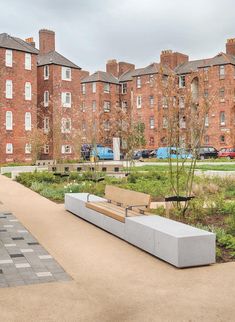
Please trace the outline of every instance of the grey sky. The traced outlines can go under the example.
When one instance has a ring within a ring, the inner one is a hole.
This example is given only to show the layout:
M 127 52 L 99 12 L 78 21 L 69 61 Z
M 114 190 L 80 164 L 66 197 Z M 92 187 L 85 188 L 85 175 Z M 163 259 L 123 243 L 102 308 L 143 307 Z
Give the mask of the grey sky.
M 193 59 L 211 57 L 224 50 L 225 42 L 227 38 L 235 37 L 235 27 L 234 18 L 235 0 L 229 0 L 111 0 L 11 0 L 0 0 L 0 32 L 5 32 L 23 38 L 33 36 L 38 43 L 38 30 L 42 28 L 53 29 L 56 33 L 57 50 L 82 68 L 92 72 L 96 70 L 104 69 L 106 60 L 114 58 L 123 61 L 135 63 L 137 67 L 145 66 L 154 61 L 158 61 L 161 50 L 170 49 L 188 54 Z

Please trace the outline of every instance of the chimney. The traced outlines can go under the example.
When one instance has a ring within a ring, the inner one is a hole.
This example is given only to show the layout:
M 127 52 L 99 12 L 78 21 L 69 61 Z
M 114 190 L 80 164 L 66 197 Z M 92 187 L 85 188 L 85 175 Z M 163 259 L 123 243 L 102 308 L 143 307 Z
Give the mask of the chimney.
M 128 71 L 133 70 L 135 69 L 135 65 L 130 63 L 124 62 L 120 62 L 118 63 L 119 67 L 119 69 L 118 67 L 119 72 L 118 76 L 120 76 L 124 73 Z
M 174 52 L 171 50 L 163 50 L 161 53 L 160 60 L 161 64 L 162 64 L 167 66 L 173 70 L 174 69 L 179 65 L 188 61 L 189 59 L 190 58 L 186 55 L 181 53 L 175 52 Z
M 44 54 L 53 51 L 55 51 L 55 32 L 50 30 L 45 29 L 41 29 L 39 32 L 39 51 Z
M 35 43 L 33 38 L 31 37 L 26 39 L 25 38 L 25 42 L 26 42 L 31 45 L 31 46 L 35 48 Z
M 117 59 L 111 59 L 113 60 L 108 60 L 106 64 L 106 71 L 107 73 L 111 73 L 113 76 L 118 77 L 118 64 L 116 60 Z
M 235 38 L 231 38 L 233 39 L 228 39 L 226 45 L 226 54 L 232 55 L 235 56 Z

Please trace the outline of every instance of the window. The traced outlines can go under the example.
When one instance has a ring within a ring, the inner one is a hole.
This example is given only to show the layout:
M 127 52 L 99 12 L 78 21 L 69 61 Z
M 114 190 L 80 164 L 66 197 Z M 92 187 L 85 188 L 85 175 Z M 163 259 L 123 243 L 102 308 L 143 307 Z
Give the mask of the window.
M 110 91 L 110 84 L 108 83 L 104 83 L 104 93 L 109 93 Z
M 62 67 L 62 80 L 71 81 L 71 68 L 67 67 Z
M 96 83 L 94 81 L 92 84 L 92 93 L 96 93 Z
M 44 147 L 44 154 L 49 154 L 49 145 L 45 144 Z
M 27 131 L 31 131 L 31 113 L 30 112 L 26 112 L 25 115 L 25 130 Z
M 220 136 L 220 141 L 221 143 L 225 143 L 225 136 L 223 135 Z
M 219 92 L 220 102 L 224 102 L 225 100 L 225 88 L 223 87 L 219 89 Z
M 142 106 L 142 98 L 139 94 L 139 96 L 137 96 L 137 108 L 141 108 Z
M 149 120 L 150 125 L 150 129 L 154 129 L 155 125 L 154 117 L 152 115 Z
M 104 112 L 110 112 L 111 108 L 111 105 L 110 101 L 104 101 Z
M 208 112 L 205 116 L 205 126 L 208 127 L 209 125 L 209 119 Z
M 29 53 L 25 53 L 25 69 L 27 70 L 31 70 L 31 54 Z
M 65 107 L 71 107 L 71 93 L 69 92 L 62 92 L 62 106 Z
M 69 118 L 62 118 L 61 123 L 61 132 L 64 133 L 70 133 L 71 131 L 71 119 Z
M 95 112 L 96 110 L 96 101 L 94 99 L 92 102 L 92 111 Z
M 137 88 L 141 88 L 141 78 L 139 75 L 136 80 L 136 84 Z
M 206 100 L 209 96 L 209 94 L 208 89 L 205 89 L 204 92 L 204 97 Z
M 209 136 L 207 134 L 204 138 L 205 144 L 209 144 Z
M 11 143 L 7 143 L 6 146 L 6 154 L 12 154 L 13 152 L 13 144 Z
M 45 91 L 44 94 L 44 107 L 48 107 L 49 103 L 49 91 Z
M 32 96 L 32 91 L 31 84 L 30 82 L 26 82 L 25 85 L 25 100 L 31 100 Z
M 162 107 L 164 108 L 168 108 L 168 104 L 167 97 L 164 96 L 162 99 Z
M 61 148 L 61 153 L 64 154 L 70 154 L 71 152 L 71 146 L 69 145 L 62 145 Z
M 45 117 L 43 121 L 44 125 L 43 123 L 44 133 L 48 133 L 50 129 L 49 124 L 49 117 Z
M 12 130 L 13 128 L 13 116 L 11 111 L 7 111 L 6 114 L 6 130 Z
M 85 103 L 85 101 L 82 101 L 82 107 L 81 105 L 82 112 L 85 112 L 86 108 Z
M 82 94 L 85 95 L 86 91 L 86 84 L 81 84 L 81 86 Z
M 6 80 L 6 98 L 11 99 L 12 99 L 13 95 L 13 87 L 12 80 Z
M 221 112 L 220 113 L 220 125 L 223 126 L 225 125 L 225 112 L 223 111 Z
M 150 107 L 153 107 L 154 105 L 154 96 L 152 95 L 148 97 L 150 98 L 149 99 Z
M 12 50 L 8 50 L 8 48 L 5 53 L 5 66 L 10 67 L 12 67 L 13 63 L 13 59 L 12 59 L 13 57 Z
M 163 117 L 163 128 L 167 128 L 168 126 L 168 121 L 166 117 Z
M 225 67 L 226 66 L 223 65 L 219 66 L 219 77 L 220 79 L 224 79 L 225 77 Z
M 154 137 L 150 137 L 149 140 L 149 144 L 150 146 L 154 146 Z
M 110 124 L 108 120 L 107 120 L 105 121 L 104 122 L 104 131 L 109 131 L 110 129 Z
M 154 75 L 150 74 L 152 75 L 149 75 L 149 79 L 150 87 L 153 87 L 154 83 Z
M 31 154 L 31 144 L 27 143 L 25 146 L 25 154 Z
M 182 117 L 181 117 L 179 121 L 179 125 L 181 129 L 185 129 L 186 127 L 186 117 L 184 116 Z
M 185 101 L 184 97 L 180 97 L 179 100 L 179 106 L 180 108 L 184 108 L 185 106 Z
M 122 92 L 122 94 L 126 94 L 127 92 L 127 83 L 122 83 L 122 88 L 121 86 Z
M 45 65 L 44 68 L 44 80 L 50 79 L 49 78 L 49 65 Z
M 122 110 L 126 112 L 126 111 L 128 107 L 128 102 L 126 101 L 122 101 L 121 105 L 122 103 Z
M 205 81 L 209 80 L 208 79 L 208 73 L 209 69 L 210 68 L 207 67 L 203 68 L 204 80 Z
M 185 77 L 185 75 L 181 75 L 180 77 L 179 75 L 179 87 L 181 88 L 185 87 L 186 82 Z

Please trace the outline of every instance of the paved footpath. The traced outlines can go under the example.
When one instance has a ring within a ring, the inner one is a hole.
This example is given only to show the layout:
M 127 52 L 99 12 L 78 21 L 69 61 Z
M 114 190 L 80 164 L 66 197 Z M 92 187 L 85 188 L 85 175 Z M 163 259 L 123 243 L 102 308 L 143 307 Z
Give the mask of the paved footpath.
M 69 281 L 28 285 L 5 288 L 0 288 L 0 321 L 38 322 L 56 321 L 75 322 L 79 321 L 104 322 L 135 321 L 139 322 L 158 321 L 235 321 L 235 263 L 219 264 L 208 267 L 185 269 L 177 269 L 163 262 L 65 211 L 62 205 L 56 204 L 44 198 L 4 176 L 0 176 L 0 212 L 12 212 L 23 225 L 55 259 L 73 279 Z

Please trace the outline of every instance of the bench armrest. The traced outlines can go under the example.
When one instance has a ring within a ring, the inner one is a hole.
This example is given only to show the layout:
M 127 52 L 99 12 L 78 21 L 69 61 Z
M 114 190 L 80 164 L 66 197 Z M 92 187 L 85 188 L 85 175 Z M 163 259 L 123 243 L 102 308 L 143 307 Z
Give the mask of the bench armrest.
M 148 205 L 144 204 L 145 205 L 131 205 L 126 207 L 125 210 L 125 215 L 127 218 L 128 214 L 128 210 L 132 210 L 132 208 L 139 207 L 144 207 L 148 208 Z M 139 210 L 141 214 L 144 214 L 144 210 L 140 209 Z

